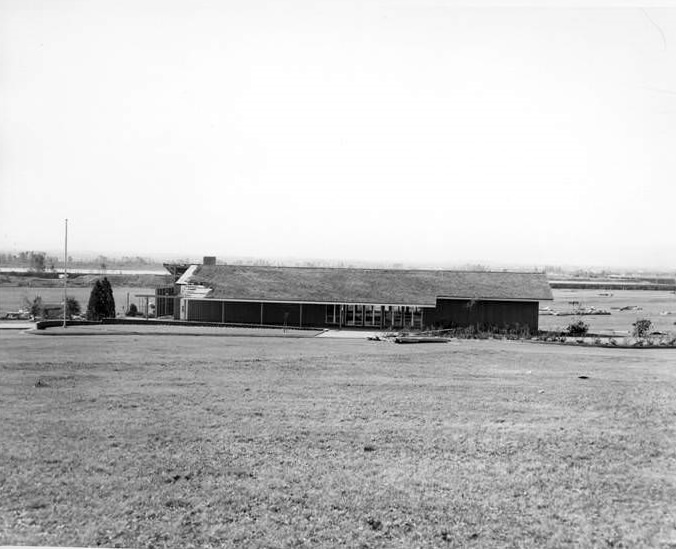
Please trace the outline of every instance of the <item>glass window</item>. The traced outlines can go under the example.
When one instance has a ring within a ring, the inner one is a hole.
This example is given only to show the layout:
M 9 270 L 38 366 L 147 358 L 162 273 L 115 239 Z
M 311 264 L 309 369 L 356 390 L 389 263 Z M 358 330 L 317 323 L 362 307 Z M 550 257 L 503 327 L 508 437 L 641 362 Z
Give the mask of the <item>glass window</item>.
M 339 324 L 340 320 L 340 305 L 326 305 L 326 324 Z
M 354 325 L 359 326 L 363 326 L 364 312 L 364 306 L 362 305 L 355 305 L 354 324 Z
M 394 326 L 401 327 L 402 325 L 402 307 L 398 306 L 393 306 L 392 309 L 392 325 Z
M 364 305 L 364 326 L 380 326 L 381 320 L 381 307 L 374 305 Z
M 373 325 L 375 326 L 379 326 L 381 325 L 382 313 L 382 308 L 379 306 L 374 306 L 373 311 Z
M 410 326 L 411 324 L 411 311 L 410 307 L 402 307 L 402 325 L 405 326 Z
M 422 308 L 418 307 L 413 307 L 412 310 L 412 321 L 411 323 L 413 327 L 417 328 L 422 329 Z
M 355 306 L 353 305 L 348 305 L 346 306 L 345 307 L 345 324 L 349 326 L 350 326 L 354 325 L 355 311 Z

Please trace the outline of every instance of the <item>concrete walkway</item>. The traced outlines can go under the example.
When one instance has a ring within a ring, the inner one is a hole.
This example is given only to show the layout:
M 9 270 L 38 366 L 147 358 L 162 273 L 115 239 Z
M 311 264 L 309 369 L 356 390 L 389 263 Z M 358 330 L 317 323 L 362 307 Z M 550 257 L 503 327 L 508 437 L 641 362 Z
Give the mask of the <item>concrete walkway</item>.
M 247 337 L 309 338 L 318 336 L 323 331 L 319 330 L 298 330 L 288 329 L 217 326 L 213 327 L 207 326 L 165 325 L 150 323 L 146 324 L 114 324 L 92 325 L 70 326 L 65 329 L 61 326 L 48 328 L 40 330 L 34 329 L 27 331 L 28 334 L 42 336 L 113 336 L 126 335 L 143 336 L 147 335 L 192 336 Z
M 35 323 L 26 321 L 0 321 L 0 330 L 27 330 L 35 328 Z
M 88 326 L 70 326 L 65 329 L 59 326 L 37 331 L 35 322 L 19 321 L 0 321 L 0 330 L 26 330 L 33 335 L 61 336 L 92 335 L 199 335 L 232 336 L 285 337 L 315 337 L 341 339 L 365 339 L 376 336 L 383 337 L 387 332 L 378 331 L 346 330 L 300 330 L 277 328 L 244 328 L 223 326 L 222 327 L 178 326 L 155 325 L 151 322 L 147 325 L 110 325 Z
M 316 337 L 326 338 L 349 339 L 366 339 L 370 337 L 379 336 L 381 337 L 386 333 L 381 331 L 373 331 L 351 330 L 327 330 Z

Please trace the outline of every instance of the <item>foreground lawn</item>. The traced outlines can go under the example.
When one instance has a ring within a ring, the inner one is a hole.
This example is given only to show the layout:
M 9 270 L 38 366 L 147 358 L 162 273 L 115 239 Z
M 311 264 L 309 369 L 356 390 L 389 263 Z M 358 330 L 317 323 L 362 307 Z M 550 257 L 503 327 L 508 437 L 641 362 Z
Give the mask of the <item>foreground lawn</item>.
M 137 547 L 335 547 L 676 547 L 676 352 L 577 348 L 491 341 L 440 345 L 406 345 L 347 340 L 137 336 L 43 337 L 0 332 L 0 540 L 7 544 L 71 545 Z

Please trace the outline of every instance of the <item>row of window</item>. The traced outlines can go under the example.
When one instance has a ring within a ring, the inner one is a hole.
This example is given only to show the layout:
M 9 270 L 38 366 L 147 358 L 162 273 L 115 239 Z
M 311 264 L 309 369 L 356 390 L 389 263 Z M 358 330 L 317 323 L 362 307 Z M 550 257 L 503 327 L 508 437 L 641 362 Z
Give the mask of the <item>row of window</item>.
M 357 305 L 337 305 L 326 305 L 326 323 L 347 326 L 385 327 L 394 326 L 400 327 L 405 326 L 411 326 L 415 328 L 422 328 L 422 311 L 421 307 L 401 306 Z

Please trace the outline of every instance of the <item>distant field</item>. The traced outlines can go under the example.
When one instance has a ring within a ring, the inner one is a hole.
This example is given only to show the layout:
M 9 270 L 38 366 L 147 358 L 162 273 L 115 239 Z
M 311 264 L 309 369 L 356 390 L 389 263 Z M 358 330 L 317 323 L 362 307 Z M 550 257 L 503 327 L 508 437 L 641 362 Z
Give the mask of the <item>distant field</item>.
M 676 386 L 675 351 L 576 348 L 495 341 L 463 341 L 457 344 L 404 346 L 363 340 L 102 336 L 41 337 L 0 331 L 0 539 L 4 544 L 127 547 L 596 547 L 667 548 L 676 545 Z
M 0 286 L 0 312 L 7 311 L 15 311 L 24 305 L 25 298 L 32 302 L 35 297 L 41 296 L 45 303 L 63 303 L 63 288 L 53 287 L 30 287 Z M 114 287 L 113 290 L 117 311 L 123 313 L 127 303 L 127 294 L 129 294 L 129 304 L 134 303 L 140 307 L 142 301 L 134 296 L 140 294 L 154 293 L 154 288 L 126 287 Z M 91 287 L 74 287 L 68 289 L 68 295 L 78 300 L 84 310 L 87 306 L 91 291 Z
M 558 311 L 570 310 L 573 306 L 568 303 L 574 301 L 580 302 L 584 307 L 593 306 L 597 308 L 610 310 L 611 316 L 587 316 L 579 317 L 589 324 L 592 332 L 608 330 L 631 331 L 633 323 L 639 318 L 649 318 L 653 323 L 656 329 L 662 331 L 676 332 L 676 294 L 669 292 L 647 291 L 639 291 L 579 290 L 553 290 L 554 303 L 541 303 L 540 306 L 549 306 Z M 564 317 L 541 315 L 539 319 L 540 329 L 548 330 L 563 329 L 576 319 L 576 317 L 565 316 Z M 627 306 L 639 306 L 643 310 L 619 311 L 618 309 Z M 671 315 L 661 315 L 662 312 L 671 312 Z M 613 296 L 603 296 L 604 292 Z

